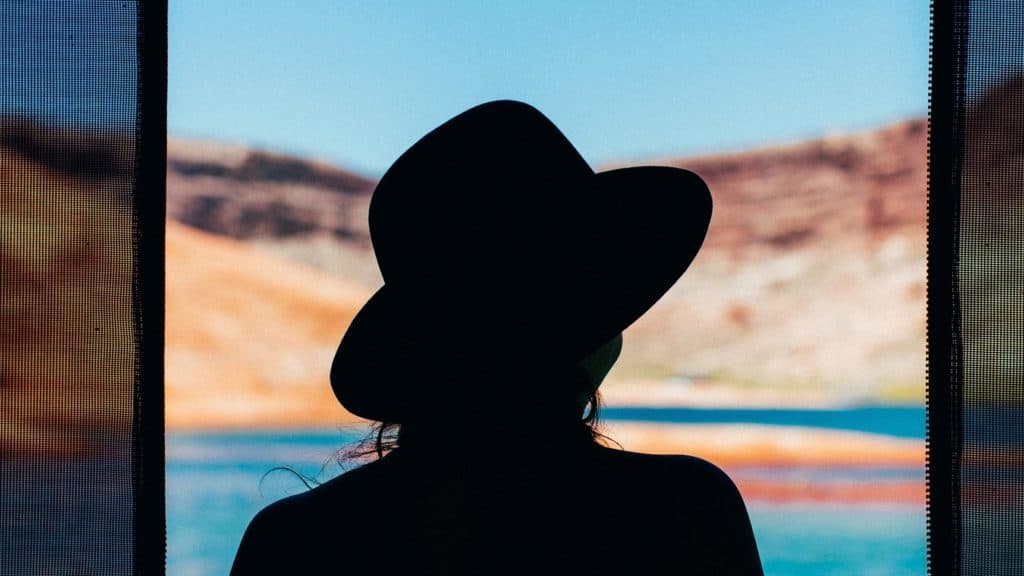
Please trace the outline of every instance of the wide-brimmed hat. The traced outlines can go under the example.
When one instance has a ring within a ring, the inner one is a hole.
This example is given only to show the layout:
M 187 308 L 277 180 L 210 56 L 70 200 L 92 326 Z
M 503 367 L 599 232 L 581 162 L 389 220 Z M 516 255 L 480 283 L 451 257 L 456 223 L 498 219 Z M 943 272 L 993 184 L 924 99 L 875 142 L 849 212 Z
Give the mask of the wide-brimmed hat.
M 544 381 L 537 373 L 556 366 L 571 366 L 610 341 L 647 311 L 680 277 L 697 254 L 708 229 L 713 201 L 701 177 L 682 169 L 656 166 L 616 169 L 596 174 L 557 127 L 536 109 L 518 101 L 494 101 L 467 110 L 428 133 L 397 159 L 377 184 L 369 209 L 370 235 L 384 283 L 354 318 L 337 349 L 330 375 L 333 391 L 346 410 L 367 419 L 400 422 L 415 416 L 428 398 L 436 394 L 496 397 L 488 387 L 514 379 Z

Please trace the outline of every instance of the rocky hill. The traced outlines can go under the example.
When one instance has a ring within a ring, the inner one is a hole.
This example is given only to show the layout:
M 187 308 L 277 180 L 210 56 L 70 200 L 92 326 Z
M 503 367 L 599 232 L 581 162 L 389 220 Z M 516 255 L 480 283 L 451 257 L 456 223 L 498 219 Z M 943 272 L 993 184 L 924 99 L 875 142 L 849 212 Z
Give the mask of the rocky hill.
M 790 404 L 864 400 L 921 400 L 924 382 L 926 127 L 922 120 L 909 120 L 878 129 L 744 151 L 650 161 L 689 168 L 705 177 L 716 201 L 706 246 L 684 278 L 643 318 L 627 331 L 624 355 L 603 390 L 614 403 Z M 327 378 L 330 355 L 353 314 L 380 283 L 366 229 L 366 212 L 374 181 L 322 162 L 214 143 L 171 140 L 168 161 L 167 298 L 167 416 L 170 426 L 325 424 L 349 419 L 330 395 Z M 125 285 L 131 276 L 130 205 L 124 188 L 105 185 L 130 173 L 134 151 L 123 135 L 52 129 L 22 119 L 0 118 L 0 279 L 0 454 L 61 450 L 85 453 L 101 438 L 123 438 L 130 426 L 131 352 L 121 335 L 132 313 L 122 294 L 110 294 L 111 281 Z M 1022 378 L 1019 357 L 1020 305 L 1013 295 L 1024 272 L 1019 254 L 1022 214 L 1014 202 L 1021 187 L 1024 131 L 1009 122 L 1024 86 L 1021 76 L 995 87 L 968 108 L 962 230 L 986 232 L 981 243 L 968 233 L 961 244 L 966 368 L 977 384 L 967 395 L 984 400 Z
M 285 238 L 323 232 L 352 243 L 366 245 L 368 238 L 365 222 L 365 210 L 375 182 L 327 164 L 267 152 L 207 143 L 187 142 L 171 138 L 168 148 L 168 176 L 169 180 L 168 213 L 171 218 L 194 228 L 238 239 L 250 239 L 264 237 Z
M 918 119 L 863 133 L 830 136 L 816 140 L 737 153 L 668 160 L 662 163 L 689 168 L 705 177 L 716 203 L 706 245 L 691 269 L 662 302 L 632 328 L 638 353 L 624 360 L 632 369 L 661 377 L 694 375 L 715 380 L 760 387 L 828 389 L 834 398 L 911 399 L 923 394 L 925 316 L 926 124 Z
M 187 141 L 171 138 L 168 144 L 168 218 L 190 227 L 250 243 L 277 254 L 368 285 L 380 283 L 370 244 L 367 219 L 369 200 L 375 181 L 325 163 L 212 142 Z
M 923 120 L 912 120 L 875 130 L 747 151 L 649 162 L 687 167 L 705 177 L 716 201 L 714 217 L 705 248 L 683 280 L 646 316 L 627 332 L 625 355 L 612 375 L 609 388 L 633 383 L 653 393 L 679 394 L 679 389 L 713 382 L 748 388 L 772 388 L 844 399 L 920 399 L 923 389 L 924 367 L 925 158 L 927 129 Z M 284 256 L 371 289 L 380 284 L 368 241 L 366 210 L 374 182 L 326 165 L 210 143 L 173 141 L 168 164 L 169 215 L 183 223 L 246 242 L 276 256 Z
M 656 307 L 627 332 L 625 353 L 606 384 L 607 396 L 617 402 L 765 401 L 778 404 L 861 399 L 921 399 L 924 371 L 925 126 L 917 119 L 875 130 L 741 152 L 659 161 L 692 169 L 706 177 L 717 203 L 706 246 L 688 273 Z M 169 222 L 167 236 L 167 412 L 169 424 L 180 426 L 340 422 L 347 418 L 330 396 L 326 378 L 331 353 L 353 314 L 379 283 L 364 220 L 374 181 L 326 164 L 219 144 L 173 140 L 168 161 Z M 109 404 L 131 392 L 131 369 L 116 331 L 131 313 L 127 305 L 106 305 L 108 279 L 130 276 L 126 198 L 104 192 L 103 179 L 123 176 L 132 156 L 131 145 L 115 135 L 57 134 L 23 122 L 7 122 L 0 133 L 0 191 L 12 202 L 0 202 L 0 252 L 6 276 L 0 343 L 3 397 L 34 397 L 32 413 L 16 400 L 0 402 L 0 418 L 5 422 L 0 452 L 44 449 L 125 430 L 124 406 Z M 59 188 L 67 201 L 53 204 L 50 194 Z M 53 352 L 54 341 L 72 343 Z M 63 402 L 68 395 L 89 401 Z

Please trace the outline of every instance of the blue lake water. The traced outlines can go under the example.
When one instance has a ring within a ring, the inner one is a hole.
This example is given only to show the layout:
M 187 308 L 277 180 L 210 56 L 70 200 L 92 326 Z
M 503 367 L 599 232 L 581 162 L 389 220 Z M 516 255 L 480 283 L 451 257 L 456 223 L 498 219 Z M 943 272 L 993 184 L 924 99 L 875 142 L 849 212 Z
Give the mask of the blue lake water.
M 364 436 L 364 429 L 344 430 L 311 430 L 295 432 L 192 433 L 169 433 L 167 438 L 168 574 L 176 576 L 226 575 L 246 525 L 259 509 L 280 498 L 306 489 L 298 479 L 284 471 L 263 475 L 274 466 L 286 465 L 324 480 L 343 472 L 330 458 L 335 450 Z M 923 506 L 914 504 L 768 503 L 747 503 L 767 575 L 918 575 L 926 573 L 925 514 Z M 869 408 L 842 410 L 720 410 L 606 409 L 605 418 L 668 422 L 707 423 L 740 422 L 774 425 L 797 425 L 856 430 L 923 439 L 924 410 L 919 407 Z M 849 470 L 799 469 L 746 469 L 743 474 L 813 483 L 852 479 L 864 482 L 895 479 L 925 482 L 923 470 Z
M 769 409 L 747 408 L 672 408 L 650 407 L 606 407 L 601 412 L 601 417 L 608 420 L 631 420 L 651 422 L 684 423 L 737 423 L 811 427 L 883 434 L 907 438 L 925 438 L 925 410 L 922 405 L 909 406 L 861 406 L 846 408 L 789 408 Z

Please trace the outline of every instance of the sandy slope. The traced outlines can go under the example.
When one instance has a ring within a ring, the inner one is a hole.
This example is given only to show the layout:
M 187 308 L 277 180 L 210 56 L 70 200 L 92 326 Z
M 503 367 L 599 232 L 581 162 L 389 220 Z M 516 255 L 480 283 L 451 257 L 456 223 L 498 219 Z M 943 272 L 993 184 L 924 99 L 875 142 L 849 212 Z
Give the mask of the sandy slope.
M 367 291 L 297 264 L 268 256 L 246 245 L 169 223 L 167 233 L 167 338 L 166 357 L 167 422 L 170 427 L 193 426 L 244 426 L 353 420 L 335 401 L 326 378 L 335 347 L 350 321 L 369 295 Z

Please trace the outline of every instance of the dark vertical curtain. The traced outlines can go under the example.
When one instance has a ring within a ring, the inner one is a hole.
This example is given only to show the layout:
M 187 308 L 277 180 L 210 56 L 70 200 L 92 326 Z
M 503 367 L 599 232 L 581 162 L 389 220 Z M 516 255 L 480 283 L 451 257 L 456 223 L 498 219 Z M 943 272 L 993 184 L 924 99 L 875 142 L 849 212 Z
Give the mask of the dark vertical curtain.
M 930 561 L 932 574 L 1024 575 L 1024 0 L 934 2 L 931 101 L 929 259 L 929 503 Z
M 162 1 L 15 0 L 0 2 L 0 575 L 159 574 L 163 572 L 162 261 L 164 191 L 166 6 Z

